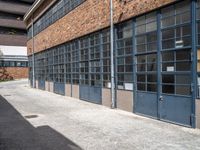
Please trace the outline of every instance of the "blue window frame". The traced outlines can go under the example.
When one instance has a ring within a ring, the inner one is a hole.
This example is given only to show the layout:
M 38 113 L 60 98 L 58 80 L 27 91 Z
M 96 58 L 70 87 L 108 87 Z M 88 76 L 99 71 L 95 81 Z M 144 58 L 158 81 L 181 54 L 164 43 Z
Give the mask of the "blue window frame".
M 87 37 L 83 37 L 85 38 L 80 39 L 80 66 L 79 64 L 80 70 L 80 84 L 83 85 L 89 85 L 89 38 Z
M 161 55 L 161 64 L 162 68 L 161 71 L 161 75 L 162 93 L 169 94 L 180 95 L 191 96 L 191 67 L 192 63 L 191 62 L 191 33 L 192 35 L 191 28 L 191 3 L 187 0 L 165 8 L 161 9 L 162 44 Z
M 119 89 L 132 90 L 133 78 L 133 71 L 132 46 L 133 46 L 132 39 L 132 21 L 131 21 L 124 23 L 117 26 L 116 41 L 116 54 L 115 52 L 116 58 L 116 62 L 117 80 L 117 89 Z
M 65 71 L 66 83 L 70 84 L 71 82 L 71 71 L 72 73 L 71 64 L 71 58 L 72 60 L 71 54 L 72 56 L 71 50 L 72 44 L 68 43 L 65 45 Z
M 53 68 L 54 66 L 53 70 L 54 78 L 54 82 L 60 83 L 64 83 L 64 46 L 62 45 L 60 46 L 55 48 L 53 52 L 54 54 L 54 64 Z
M 72 50 L 71 48 L 72 63 L 72 69 L 71 67 L 72 71 L 72 83 L 75 84 L 79 84 L 79 44 L 78 40 L 76 41 L 71 42 L 71 46 Z
M 102 69 L 103 77 L 103 87 L 108 88 L 112 87 L 111 86 L 111 81 L 110 66 L 111 68 L 110 64 L 111 66 L 110 53 L 110 31 L 108 30 L 104 30 L 102 33 L 102 45 L 103 57 L 102 55 L 103 59 L 102 57 L 103 65 L 103 71 Z
M 156 92 L 157 90 L 157 39 L 157 17 L 156 12 L 152 12 L 152 13 L 136 18 L 135 28 L 136 32 L 135 40 L 136 42 L 136 53 L 135 51 L 137 61 L 136 68 L 137 91 L 141 91 Z
M 101 39 L 99 31 L 98 33 L 93 33 L 95 34 L 90 35 L 90 49 L 89 56 L 90 54 L 89 60 L 90 60 L 89 64 L 90 80 L 90 85 L 93 86 L 101 87 L 101 57 Z
M 36 35 L 49 26 L 67 14 L 81 4 L 86 0 L 60 0 L 54 4 L 44 15 L 35 22 L 33 26 L 34 26 L 34 35 Z M 31 37 L 32 31 L 31 26 L 28 30 L 28 39 L 32 38 Z

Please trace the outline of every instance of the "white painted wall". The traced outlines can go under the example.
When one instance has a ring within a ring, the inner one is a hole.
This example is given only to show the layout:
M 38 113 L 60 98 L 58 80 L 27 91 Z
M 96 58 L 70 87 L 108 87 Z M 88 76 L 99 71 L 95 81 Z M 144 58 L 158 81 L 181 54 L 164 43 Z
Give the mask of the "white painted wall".
M 11 55 L 16 56 L 14 55 L 18 56 L 16 55 L 20 56 L 19 55 L 23 56 L 27 56 L 27 47 L 21 46 L 6 46 L 0 45 L 0 55 Z

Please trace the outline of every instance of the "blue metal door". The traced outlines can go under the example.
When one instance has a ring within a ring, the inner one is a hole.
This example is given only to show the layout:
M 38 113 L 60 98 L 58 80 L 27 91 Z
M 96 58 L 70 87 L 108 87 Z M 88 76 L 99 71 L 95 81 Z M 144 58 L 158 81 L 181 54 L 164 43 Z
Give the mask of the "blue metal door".
M 43 80 L 38 80 L 38 88 L 42 90 L 45 90 L 45 81 Z
M 54 93 L 62 95 L 65 95 L 65 84 L 63 83 L 58 83 L 54 82 Z
M 80 99 L 94 103 L 99 104 L 101 104 L 102 96 L 101 97 L 102 93 L 101 87 L 95 87 L 87 85 L 80 85 Z

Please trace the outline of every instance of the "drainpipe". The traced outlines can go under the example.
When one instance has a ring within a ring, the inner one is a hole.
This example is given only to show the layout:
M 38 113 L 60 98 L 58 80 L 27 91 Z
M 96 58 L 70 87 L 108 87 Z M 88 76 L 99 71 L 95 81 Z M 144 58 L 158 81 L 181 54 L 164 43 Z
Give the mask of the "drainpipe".
M 110 40 L 111 46 L 110 44 L 111 48 L 111 97 L 112 103 L 111 108 L 114 109 L 115 107 L 115 87 L 114 72 L 114 31 L 113 16 L 113 0 L 110 0 Z
M 33 83 L 33 88 L 35 88 L 35 63 L 34 50 L 34 25 L 33 27 L 34 24 L 33 19 L 33 15 L 31 21 L 32 19 L 32 71 L 33 75 L 33 79 L 32 83 L 33 81 L 32 85 Z

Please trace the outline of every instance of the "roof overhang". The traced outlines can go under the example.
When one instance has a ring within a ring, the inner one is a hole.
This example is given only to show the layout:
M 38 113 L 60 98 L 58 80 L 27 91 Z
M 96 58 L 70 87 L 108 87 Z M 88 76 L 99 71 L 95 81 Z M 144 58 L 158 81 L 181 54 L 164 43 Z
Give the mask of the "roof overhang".
M 35 11 L 45 0 L 37 0 L 28 11 L 25 15 L 24 17 L 24 21 L 27 21 L 32 15 Z

